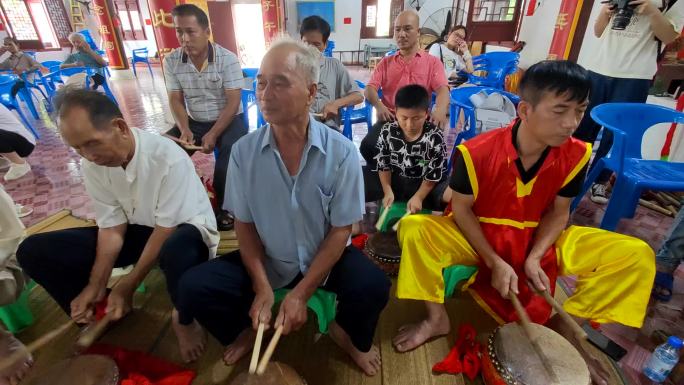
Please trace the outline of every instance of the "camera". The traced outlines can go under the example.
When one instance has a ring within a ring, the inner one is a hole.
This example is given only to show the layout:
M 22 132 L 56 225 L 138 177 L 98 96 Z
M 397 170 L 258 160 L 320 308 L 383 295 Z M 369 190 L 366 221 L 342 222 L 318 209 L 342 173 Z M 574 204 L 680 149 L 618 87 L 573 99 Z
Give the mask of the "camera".
M 630 0 L 609 0 L 601 2 L 609 4 L 611 9 L 615 11 L 615 13 L 611 29 L 615 30 L 625 30 L 630 23 L 632 17 L 634 13 L 634 7 L 629 4 Z

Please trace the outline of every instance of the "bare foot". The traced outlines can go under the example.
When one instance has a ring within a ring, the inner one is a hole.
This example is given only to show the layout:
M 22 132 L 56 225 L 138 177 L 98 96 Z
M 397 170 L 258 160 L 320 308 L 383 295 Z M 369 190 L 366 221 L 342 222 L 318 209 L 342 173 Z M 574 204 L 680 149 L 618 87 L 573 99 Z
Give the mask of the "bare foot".
M 172 313 L 172 326 L 177 337 L 182 360 L 186 363 L 192 362 L 198 359 L 204 351 L 206 344 L 206 333 L 199 323 L 195 319 L 190 325 L 183 325 L 179 323 L 178 312 L 174 309 Z
M 23 357 L 17 361 L 7 369 L 0 373 L 0 385 L 11 385 L 18 384 L 24 377 L 26 375 L 33 364 L 33 359 L 29 352 L 27 351 L 25 346 L 10 333 L 0 329 L 0 357 L 7 357 L 18 352 L 23 352 Z
M 433 320 L 429 318 L 415 324 L 404 325 L 400 328 L 398 333 L 393 340 L 393 344 L 399 352 L 406 352 L 414 349 L 420 346 L 429 340 L 433 338 L 445 335 L 449 333 L 450 327 L 448 316 L 444 316 Z
M 239 361 L 239 360 L 253 349 L 254 344 L 256 337 L 256 332 L 251 328 L 247 328 L 240 333 L 233 343 L 227 346 L 224 352 L 224 357 L 223 359 L 226 365 L 233 365 Z
M 352 359 L 362 370 L 367 376 L 374 376 L 380 371 L 381 363 L 381 357 L 378 349 L 374 344 L 368 352 L 361 352 L 353 345 L 349 336 L 336 322 L 332 322 L 329 326 L 329 335 L 338 346 L 349 355 Z
M 595 385 L 608 385 L 610 377 L 609 373 L 602 363 L 593 352 L 589 350 L 583 345 L 588 342 L 583 342 L 577 339 L 572 329 L 561 320 L 559 315 L 554 315 L 549 321 L 546 326 L 556 331 L 572 344 L 578 351 L 587 364 L 592 382 Z

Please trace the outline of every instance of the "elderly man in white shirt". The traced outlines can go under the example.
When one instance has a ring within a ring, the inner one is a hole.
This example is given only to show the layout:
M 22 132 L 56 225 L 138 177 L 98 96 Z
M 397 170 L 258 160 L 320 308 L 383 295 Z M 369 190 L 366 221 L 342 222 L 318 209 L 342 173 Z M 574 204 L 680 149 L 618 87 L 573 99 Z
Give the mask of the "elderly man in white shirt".
M 134 291 L 158 262 L 166 278 L 169 295 L 175 305 L 178 280 L 186 270 L 215 256 L 219 238 L 214 215 L 205 190 L 188 155 L 170 140 L 147 132 L 129 127 L 117 106 L 105 96 L 92 90 L 67 90 L 59 96 L 55 104 L 58 112 L 58 126 L 65 142 L 83 157 L 82 167 L 87 191 L 95 208 L 97 227 L 69 229 L 34 235 L 26 239 L 18 248 L 17 257 L 25 272 L 46 289 L 70 317 L 79 323 L 92 321 L 95 305 L 107 297 L 107 284 L 113 268 L 135 264 L 134 268 L 113 287 L 107 298 L 106 311 L 114 321 L 129 313 Z M 180 309 L 174 309 L 173 319 L 181 347 L 188 331 L 201 331 L 200 326 Z M 200 350 L 202 346 L 194 346 L 190 348 Z

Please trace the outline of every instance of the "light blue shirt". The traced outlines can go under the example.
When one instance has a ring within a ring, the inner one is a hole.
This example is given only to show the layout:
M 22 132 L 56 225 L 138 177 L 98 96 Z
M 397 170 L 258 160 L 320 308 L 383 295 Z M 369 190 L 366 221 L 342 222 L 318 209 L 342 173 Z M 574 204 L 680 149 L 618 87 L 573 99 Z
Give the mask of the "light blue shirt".
M 254 224 L 265 249 L 266 258 L 264 264 L 269 281 L 274 289 L 286 286 L 300 273 L 306 274 L 320 246 L 332 227 L 348 226 L 362 219 L 365 209 L 362 173 L 357 151 L 353 143 L 338 132 L 310 118 L 307 144 L 305 145 L 298 172 L 294 177 L 289 174 L 278 150 L 270 125 L 264 127 L 243 137 L 233 145 L 229 165 L 224 208 L 232 212 L 239 221 Z

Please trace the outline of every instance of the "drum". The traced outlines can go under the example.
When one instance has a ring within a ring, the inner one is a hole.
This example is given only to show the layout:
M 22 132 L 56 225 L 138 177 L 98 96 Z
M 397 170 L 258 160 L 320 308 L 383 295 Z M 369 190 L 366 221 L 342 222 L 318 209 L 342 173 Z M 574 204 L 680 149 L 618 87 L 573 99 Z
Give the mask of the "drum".
M 52 366 L 44 372 L 36 375 L 31 382 L 27 383 L 31 385 L 117 385 L 119 381 L 119 371 L 115 362 L 108 357 L 100 355 L 83 355 L 62 361 Z
M 489 337 L 486 349 L 482 358 L 482 374 L 486 385 L 548 385 L 549 383 L 544 366 L 520 326 L 514 323 L 508 323 L 496 329 Z M 563 337 L 554 331 L 541 325 L 532 324 L 533 332 L 540 343 L 543 351 L 554 369 L 554 373 L 559 380 L 559 385 L 591 385 L 591 380 L 587 365 L 575 347 Z
M 397 232 L 378 232 L 369 236 L 365 246 L 364 251 L 383 271 L 390 276 L 394 276 L 398 275 L 400 263 L 401 251 L 397 238 Z
M 306 381 L 292 368 L 285 364 L 277 362 L 270 362 L 265 371 L 262 375 L 251 374 L 244 372 L 238 375 L 234 380 L 230 382 L 230 385 L 306 385 Z

